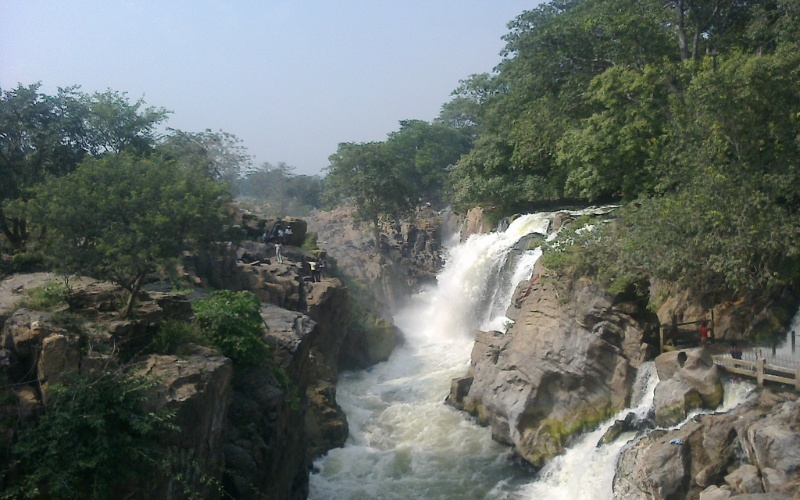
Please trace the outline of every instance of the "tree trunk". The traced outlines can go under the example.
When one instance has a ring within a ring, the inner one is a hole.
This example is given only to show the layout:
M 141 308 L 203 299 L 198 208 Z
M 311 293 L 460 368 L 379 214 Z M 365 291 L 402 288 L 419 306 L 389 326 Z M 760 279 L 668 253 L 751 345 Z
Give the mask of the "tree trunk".
M 24 239 L 20 232 L 19 220 L 15 219 L 6 218 L 2 211 L 0 211 L 0 229 L 13 248 L 17 249 L 21 248 L 24 242 Z M 8 220 L 12 221 L 12 225 L 13 229 L 8 226 Z
M 146 276 L 146 273 L 140 273 L 136 278 L 125 308 L 122 318 L 125 319 L 129 318 L 132 313 L 135 304 L 136 298 Z
M 681 60 L 687 60 L 689 57 L 686 34 L 685 33 L 684 6 L 684 0 L 678 0 L 675 2 L 676 16 L 676 31 L 680 50 Z

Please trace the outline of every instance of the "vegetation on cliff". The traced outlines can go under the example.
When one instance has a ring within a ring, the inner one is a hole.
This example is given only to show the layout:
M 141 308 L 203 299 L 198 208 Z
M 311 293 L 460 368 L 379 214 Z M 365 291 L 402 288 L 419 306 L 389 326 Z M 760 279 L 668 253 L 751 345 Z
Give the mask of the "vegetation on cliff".
M 472 100 L 477 133 L 475 148 L 451 169 L 455 204 L 463 208 L 477 203 L 505 213 L 547 203 L 621 201 L 625 204 L 617 222 L 579 236 L 571 235 L 574 258 L 550 257 L 549 265 L 567 264 L 598 272 L 623 285 L 650 277 L 666 279 L 701 293 L 738 293 L 763 290 L 800 280 L 800 247 L 796 236 L 800 225 L 800 181 L 796 159 L 800 153 L 797 116 L 800 110 L 797 33 L 800 5 L 794 0 L 746 2 L 631 0 L 556 0 L 519 16 L 510 26 L 504 58 L 493 75 L 476 75 L 462 83 L 456 98 Z

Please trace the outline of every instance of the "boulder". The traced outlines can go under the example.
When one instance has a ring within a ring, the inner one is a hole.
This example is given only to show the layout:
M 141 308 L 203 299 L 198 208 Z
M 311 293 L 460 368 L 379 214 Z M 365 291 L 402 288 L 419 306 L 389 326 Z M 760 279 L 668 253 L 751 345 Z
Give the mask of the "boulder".
M 49 385 L 63 383 L 66 375 L 79 373 L 81 366 L 81 359 L 80 344 L 78 336 L 73 334 L 52 334 L 43 340 L 37 367 L 38 378 L 45 391 Z
M 657 357 L 655 362 L 660 380 L 655 392 L 655 420 L 658 425 L 666 427 L 676 424 L 684 419 L 691 410 L 702 407 L 714 409 L 722 403 L 724 392 L 717 368 L 714 364 L 710 354 L 706 349 L 698 348 L 664 353 Z
M 768 468 L 786 475 L 800 473 L 800 404 L 796 401 L 787 401 L 777 406 L 776 410 L 761 420 L 749 426 L 742 440 L 743 447 L 748 456 L 749 461 L 754 464 L 762 471 Z
M 732 491 L 737 494 L 760 493 L 764 492 L 761 478 L 759 474 L 759 469 L 753 465 L 745 464 L 729 475 L 725 476 L 725 482 L 730 486 Z
M 719 488 L 715 485 L 710 486 L 699 494 L 699 500 L 725 500 L 731 497 L 732 493 L 731 493 L 730 489 Z
M 689 450 L 685 445 L 669 444 L 675 438 L 661 431 L 655 431 L 641 441 L 627 448 L 620 457 L 617 466 L 617 472 L 613 481 L 613 500 L 650 500 L 654 499 L 675 500 L 682 498 L 689 486 L 690 472 L 687 466 Z M 693 429 L 688 429 L 682 435 L 687 438 Z M 681 439 L 685 444 L 688 439 Z
M 653 464 L 653 457 L 663 454 L 666 444 L 679 439 L 682 444 L 682 461 L 685 473 L 681 478 L 681 486 L 672 498 L 724 498 L 728 497 L 762 499 L 790 498 L 800 491 L 800 461 L 797 457 L 796 426 L 799 415 L 795 395 L 787 394 L 775 394 L 766 389 L 757 397 L 749 398 L 729 413 L 704 415 L 693 418 L 680 429 L 668 431 L 657 430 L 628 447 L 618 459 L 614 488 L 614 499 L 654 498 L 643 493 L 663 482 L 662 474 L 646 464 Z
M 30 311 L 26 309 L 19 309 L 7 319 L 3 331 L 3 348 L 8 349 L 24 362 L 32 362 L 44 339 L 53 334 L 68 334 L 68 332 L 51 321 L 51 314 L 46 312 Z
M 631 412 L 626 415 L 625 419 L 615 421 L 604 434 L 598 443 L 597 447 L 611 443 L 619 437 L 622 433 L 636 430 L 636 413 Z
M 340 370 L 352 370 L 365 369 L 379 362 L 387 360 L 396 346 L 402 342 L 403 336 L 402 332 L 388 320 L 379 316 L 363 311 L 363 317 L 359 319 L 357 325 L 350 324 L 341 346 L 338 365 Z
M 619 300 L 588 279 L 580 279 L 570 283 L 559 283 L 556 276 L 537 262 L 533 274 L 541 277 L 532 285 L 521 283 L 506 315 L 517 319 L 507 333 L 477 332 L 468 376 L 474 377 L 467 394 L 463 399 L 451 392 L 450 401 L 463 400 L 463 408 L 476 415 L 481 423 L 491 426 L 493 438 L 501 442 L 512 444 L 519 455 L 535 466 L 540 467 L 547 458 L 562 451 L 573 435 L 592 428 L 629 403 L 636 370 L 644 360 L 648 312 L 633 303 Z

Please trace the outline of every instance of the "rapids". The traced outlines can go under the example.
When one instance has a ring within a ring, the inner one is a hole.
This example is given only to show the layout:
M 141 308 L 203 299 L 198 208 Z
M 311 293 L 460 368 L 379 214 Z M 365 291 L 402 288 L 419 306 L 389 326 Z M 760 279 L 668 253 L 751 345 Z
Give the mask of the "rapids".
M 503 232 L 472 236 L 461 244 L 455 236 L 446 246 L 445 264 L 434 285 L 413 296 L 407 306 L 395 315 L 395 322 L 405 334 L 407 340 L 388 360 L 365 371 L 341 373 L 337 388 L 337 400 L 347 415 L 350 431 L 346 445 L 317 460 L 310 482 L 310 500 L 507 499 L 610 499 L 616 457 L 633 433 L 599 449 L 595 445 L 614 419 L 588 434 L 536 475 L 512 460 L 511 449 L 492 441 L 490 429 L 480 427 L 474 419 L 444 404 L 452 379 L 467 373 L 475 329 L 503 330 L 508 320 L 504 315 L 518 282 L 530 279 L 533 265 L 541 254 L 541 250 L 513 250 L 520 239 L 532 233 L 546 234 L 553 214 L 543 213 L 519 217 Z M 652 363 L 646 363 L 638 373 L 634 389 L 634 408 L 621 411 L 617 419 L 632 411 L 644 415 L 650 410 L 657 377 Z M 729 392 L 743 395 L 746 390 Z

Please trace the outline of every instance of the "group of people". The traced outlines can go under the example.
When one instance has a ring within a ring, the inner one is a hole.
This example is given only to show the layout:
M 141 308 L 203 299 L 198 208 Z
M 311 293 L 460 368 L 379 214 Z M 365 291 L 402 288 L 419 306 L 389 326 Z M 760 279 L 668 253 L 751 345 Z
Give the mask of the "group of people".
M 319 282 L 326 277 L 327 263 L 324 255 L 322 255 L 316 260 L 309 260 L 309 267 L 311 275 L 311 282 Z
M 274 242 L 275 246 L 275 261 L 281 265 L 283 262 L 282 251 L 283 245 L 291 241 L 293 233 L 290 223 L 284 227 L 284 223 L 279 221 L 273 227 L 271 231 L 265 230 L 262 239 L 264 243 Z M 311 278 L 311 282 L 319 282 L 326 277 L 327 266 L 327 262 L 323 253 L 317 260 L 312 259 L 308 261 Z
M 267 231 L 266 228 L 262 238 L 264 243 L 268 243 L 273 241 L 277 244 L 284 244 L 291 241 L 293 233 L 292 231 L 291 224 L 287 224 L 284 228 L 284 223 L 279 221 L 273 225 L 272 231 Z

